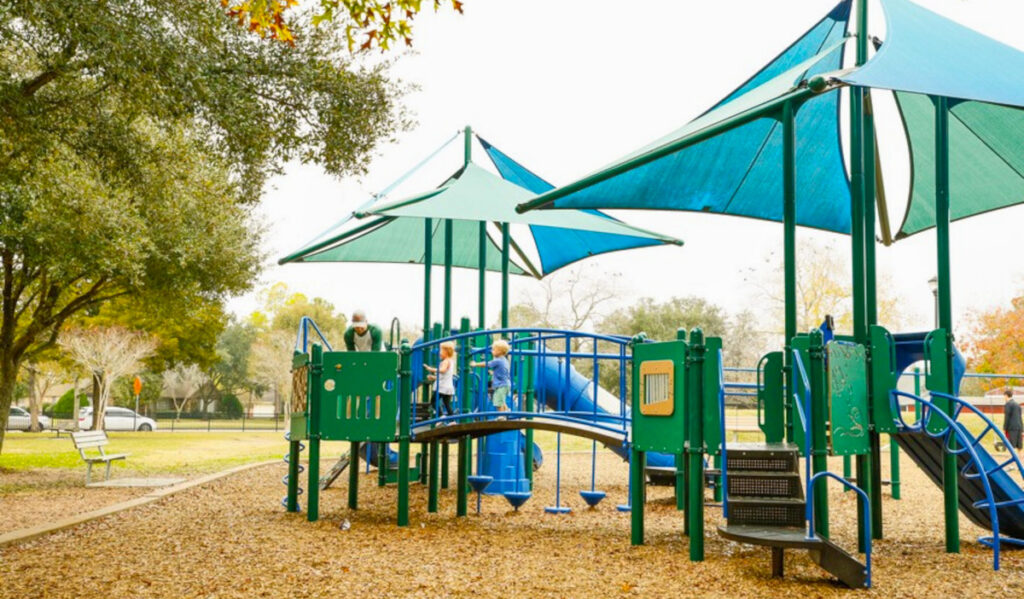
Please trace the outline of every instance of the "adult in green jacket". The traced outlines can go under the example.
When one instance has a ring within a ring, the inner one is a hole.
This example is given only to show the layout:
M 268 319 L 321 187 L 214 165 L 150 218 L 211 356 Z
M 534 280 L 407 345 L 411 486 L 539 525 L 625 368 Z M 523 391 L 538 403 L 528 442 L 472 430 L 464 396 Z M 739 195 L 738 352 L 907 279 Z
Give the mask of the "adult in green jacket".
M 364 310 L 356 310 L 353 314 L 350 327 L 344 332 L 344 342 L 347 351 L 381 351 L 382 347 L 382 334 L 381 330 L 378 326 L 368 323 Z

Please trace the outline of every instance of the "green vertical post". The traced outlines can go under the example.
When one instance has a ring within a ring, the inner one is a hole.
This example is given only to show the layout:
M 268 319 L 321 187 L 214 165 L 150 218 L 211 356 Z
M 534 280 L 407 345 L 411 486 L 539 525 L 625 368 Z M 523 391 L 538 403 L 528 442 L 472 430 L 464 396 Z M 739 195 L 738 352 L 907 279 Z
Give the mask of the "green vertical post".
M 533 487 L 534 475 L 533 471 L 534 453 L 534 433 L 533 429 L 526 429 L 525 434 L 524 463 L 525 473 L 528 480 L 529 488 L 532 493 Z M 527 385 L 525 410 L 532 413 L 535 408 L 535 370 L 536 358 L 531 355 L 526 361 L 526 375 Z M 535 342 L 530 342 L 526 344 L 526 350 L 532 353 L 537 347 Z
M 355 510 L 358 509 L 358 490 L 359 460 L 360 441 L 352 441 L 350 447 L 350 459 L 348 467 L 349 473 L 348 504 L 349 509 Z
M 424 246 L 424 301 L 423 324 L 423 335 L 424 341 L 428 339 L 429 333 L 431 310 L 431 287 L 433 236 L 433 226 L 431 218 L 424 218 L 424 233 L 425 237 Z
M 377 460 L 378 474 L 378 487 L 385 487 L 387 483 L 387 473 L 389 466 L 387 453 L 388 453 L 388 443 L 379 443 L 378 446 Z
M 645 478 L 646 460 L 645 452 L 637 450 L 634 445 L 631 449 L 630 489 L 631 495 L 630 499 L 631 509 L 631 544 L 635 546 L 644 544 L 644 513 L 646 493 L 646 483 Z
M 678 453 L 674 455 L 675 475 L 675 491 L 676 507 L 678 511 L 687 511 L 687 473 L 686 458 L 684 453 Z M 676 335 L 676 340 L 682 341 L 686 340 L 686 328 L 677 328 Z M 684 533 L 689 533 L 689 525 L 688 520 L 684 520 Z M 682 409 L 686 410 L 689 406 L 689 403 L 685 400 Z M 687 417 L 690 417 L 689 412 L 687 412 Z M 689 432 L 687 429 L 686 435 L 687 437 Z
M 439 444 L 436 440 L 428 444 L 426 476 L 428 483 L 428 513 L 434 513 L 438 511 L 439 477 Z M 436 396 L 433 390 L 433 386 L 429 386 L 431 390 L 427 397 L 429 405 L 429 417 L 436 417 L 435 402 Z M 433 328 L 433 338 L 438 339 L 443 336 L 441 324 L 436 322 Z M 446 304 L 450 301 L 446 290 Z M 447 280 L 445 288 L 449 287 Z M 435 363 L 435 367 L 440 365 Z M 445 305 L 447 310 L 449 306 Z
M 783 143 L 783 214 L 784 236 L 784 296 L 785 300 L 784 317 L 785 338 L 784 343 L 784 368 L 787 390 L 784 401 L 786 417 L 786 437 L 788 442 L 793 443 L 795 411 L 791 405 L 795 384 L 795 374 L 791 348 L 792 339 L 797 335 L 796 229 L 796 164 L 795 107 L 791 101 L 783 105 L 782 115 Z
M 406 527 L 409 523 L 409 471 L 411 415 L 413 397 L 411 382 L 411 348 L 407 342 L 403 342 L 401 348 L 399 410 L 399 443 L 397 525 Z
M 467 515 L 468 481 L 468 474 L 470 459 L 470 451 L 471 447 L 469 437 L 463 436 L 458 439 L 457 474 L 456 488 L 457 492 L 457 517 L 463 517 Z M 467 398 L 469 375 L 469 363 L 468 338 L 463 337 L 461 341 L 462 345 L 459 353 L 460 381 L 458 403 L 460 415 L 468 411 L 468 403 Z M 468 333 L 471 327 L 470 319 L 463 317 L 460 324 L 460 333 Z
M 809 358 L 811 394 L 810 423 L 812 434 L 812 447 L 808 452 L 807 459 L 811 459 L 814 473 L 824 472 L 828 470 L 827 458 L 828 452 L 827 437 L 828 404 L 826 386 L 825 351 L 822 331 L 816 329 L 811 332 L 810 339 Z M 824 537 L 829 537 L 829 510 L 826 479 L 822 478 L 817 484 L 814 495 L 815 528 L 817 533 Z
M 509 292 L 510 234 L 509 223 L 502 223 L 501 227 L 502 237 L 502 250 L 501 273 L 502 280 L 501 297 L 501 328 L 508 328 L 509 308 Z
M 846 480 L 850 480 L 853 476 L 852 471 L 852 467 L 851 460 L 850 456 L 846 455 L 847 456 L 843 456 L 843 476 Z M 849 490 L 844 486 L 844 492 Z
M 453 291 L 452 286 L 453 244 L 453 223 L 452 219 L 445 219 L 445 265 L 445 288 L 443 322 L 443 337 L 450 336 L 452 327 L 451 304 Z M 447 489 L 449 474 L 448 470 L 449 454 L 448 444 L 444 442 L 441 446 L 441 488 Z M 435 452 L 438 450 L 436 441 L 431 450 Z
M 286 510 L 289 512 L 299 512 L 298 499 L 298 487 L 299 465 L 300 457 L 299 455 L 301 442 L 297 440 L 289 442 L 288 478 Z
M 864 241 L 865 257 L 864 266 L 866 327 L 877 324 L 877 313 L 875 219 L 876 202 L 875 169 L 875 135 L 873 111 L 869 90 L 865 90 L 864 109 L 863 147 L 864 157 Z M 872 424 L 869 428 L 869 441 L 870 453 L 872 534 L 874 539 L 882 539 L 883 533 L 881 450 L 880 435 Z M 873 408 L 872 386 L 869 382 L 867 386 L 869 414 L 874 414 Z
M 851 221 L 853 316 L 853 335 L 856 342 L 864 344 L 868 343 L 868 328 L 866 307 L 865 246 L 865 219 L 864 126 L 864 87 L 850 87 L 850 107 Z M 857 4 L 856 27 L 857 35 L 856 66 L 863 65 L 867 59 L 867 0 L 859 0 Z M 871 482 L 871 460 L 862 455 L 855 457 L 857 485 L 871 497 L 873 493 Z M 858 550 L 864 552 L 868 539 L 864 538 L 864 525 L 862 513 L 858 510 Z
M 308 404 L 309 423 L 309 445 L 307 519 L 311 522 L 317 521 L 319 516 L 319 470 L 320 448 L 320 405 L 323 367 L 322 348 L 319 344 L 313 344 L 311 349 L 310 374 L 310 396 Z
M 687 360 L 686 399 L 688 435 L 685 449 L 688 457 L 688 501 L 687 518 L 689 533 L 689 556 L 691 561 L 704 561 L 704 474 L 703 449 L 704 440 L 703 429 L 703 377 L 705 353 L 703 332 L 698 328 L 694 328 L 691 333 Z
M 485 300 L 486 296 L 486 260 L 488 239 L 486 229 L 486 222 L 481 221 L 479 224 L 478 239 L 478 257 L 479 261 L 478 266 L 478 327 L 482 329 L 486 327 L 486 304 Z
M 950 261 L 949 132 L 949 117 L 948 100 L 944 97 L 935 97 L 935 169 L 936 185 L 935 212 L 936 218 L 938 299 L 939 327 L 947 330 L 946 372 L 953 373 L 951 344 L 953 327 L 951 297 Z M 943 465 L 946 550 L 950 553 L 959 553 L 958 471 L 956 454 L 945 452 Z M 940 390 L 953 394 L 952 375 L 946 379 L 947 388 Z M 950 442 L 950 449 L 956 449 L 955 437 Z
M 893 435 L 889 435 L 890 441 L 889 445 L 890 449 L 890 477 L 891 495 L 894 500 L 898 500 L 901 498 L 900 487 L 900 475 L 899 452 L 899 447 Z

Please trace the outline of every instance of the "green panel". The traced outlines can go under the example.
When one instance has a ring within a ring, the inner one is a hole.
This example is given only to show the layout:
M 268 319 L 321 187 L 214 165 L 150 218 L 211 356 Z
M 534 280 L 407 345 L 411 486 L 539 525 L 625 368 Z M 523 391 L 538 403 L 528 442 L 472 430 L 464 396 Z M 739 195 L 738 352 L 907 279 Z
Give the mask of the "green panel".
M 706 353 L 703 365 L 704 369 L 703 378 L 703 432 L 705 452 L 709 454 L 718 454 L 722 443 L 721 424 L 721 414 L 719 404 L 719 395 L 721 384 L 721 369 L 720 352 L 722 348 L 722 338 L 710 337 L 705 340 Z
M 323 370 L 321 386 L 320 423 L 321 439 L 326 440 L 367 441 L 383 442 L 396 440 L 396 427 L 398 392 L 397 376 L 399 357 L 396 352 L 326 352 L 323 357 Z
M 872 419 L 876 431 L 882 433 L 890 433 L 897 432 L 895 421 L 895 416 L 891 408 L 890 391 L 897 388 L 898 374 L 894 372 L 895 368 L 895 345 L 889 332 L 883 327 L 873 324 L 870 328 L 871 358 L 871 383 L 873 392 Z
M 684 451 L 685 433 L 685 392 L 687 343 L 683 341 L 667 341 L 669 342 L 636 344 L 633 351 L 632 400 L 632 442 L 636 450 L 679 454 Z M 641 373 L 645 362 L 672 361 L 673 382 L 670 388 L 671 415 L 644 415 L 641 394 Z
M 869 428 L 867 354 L 866 349 L 863 345 L 832 341 L 827 346 L 830 414 L 831 418 L 831 451 L 833 455 L 861 455 L 869 453 Z
M 289 427 L 290 439 L 292 441 L 308 439 L 307 416 L 305 412 L 297 412 L 291 414 Z
M 795 396 L 791 394 L 786 398 L 793 425 L 793 441 L 798 445 L 802 457 L 807 455 L 804 426 L 800 419 L 795 402 L 799 401 L 802 405 L 806 388 L 797 366 L 794 360 L 794 371 L 793 376 Z M 791 348 L 798 351 L 810 383 L 810 337 L 804 334 L 792 338 Z M 810 412 L 803 415 L 808 419 L 807 425 L 810 426 Z
M 772 352 L 765 355 L 761 360 L 759 368 L 760 387 L 757 392 L 758 396 L 758 424 L 765 436 L 766 442 L 773 443 L 783 442 L 785 435 L 784 369 L 784 359 L 783 352 Z
M 952 378 L 950 370 L 951 359 L 949 359 L 950 343 L 945 329 L 936 329 L 926 337 L 925 343 L 926 376 L 925 383 L 927 390 L 948 393 L 952 386 Z M 929 420 L 928 429 L 935 433 L 945 430 L 946 426 L 945 422 L 936 416 Z M 942 398 L 930 398 L 933 403 L 948 414 L 949 410 L 949 400 Z
M 962 102 L 951 105 L 949 123 L 950 213 L 952 221 L 1024 202 L 1024 138 L 1019 134 L 1024 128 L 1024 110 L 976 102 Z M 913 176 L 911 199 L 897 239 L 935 226 L 935 110 L 931 99 L 923 95 L 899 92 L 896 96 L 903 117 L 912 154 Z

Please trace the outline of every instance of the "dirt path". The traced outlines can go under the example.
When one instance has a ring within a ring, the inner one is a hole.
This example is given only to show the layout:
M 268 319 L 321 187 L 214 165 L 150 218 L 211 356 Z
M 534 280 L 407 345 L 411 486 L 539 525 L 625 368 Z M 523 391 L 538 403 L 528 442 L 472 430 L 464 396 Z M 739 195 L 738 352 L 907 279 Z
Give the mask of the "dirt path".
M 413 486 L 411 527 L 394 527 L 395 488 L 377 489 L 374 475 L 362 476 L 359 512 L 346 510 L 346 481 L 324 494 L 321 522 L 311 523 L 280 509 L 282 465 L 257 468 L 189 490 L 167 499 L 32 542 L 0 550 L 0 597 L 298 597 L 381 596 L 568 597 L 642 596 L 821 597 L 848 595 L 800 552 L 787 553 L 787 579 L 770 580 L 767 550 L 724 542 L 712 533 L 719 520 L 719 510 L 708 509 L 707 561 L 688 562 L 682 519 L 667 488 L 652 488 L 648 510 L 646 547 L 630 547 L 628 516 L 615 511 L 612 504 L 624 501 L 626 465 L 612 455 L 600 456 L 598 486 L 610 494 L 598 510 L 587 511 L 575 491 L 589 485 L 589 456 L 577 454 L 563 458 L 563 497 L 575 510 L 568 516 L 544 515 L 541 508 L 554 502 L 554 464 L 551 459 L 538 474 L 538 494 L 516 515 L 501 498 L 485 497 L 483 515 L 454 519 L 454 489 L 443 492 L 440 514 L 426 514 L 426 489 Z M 1024 592 L 1024 552 L 1006 553 L 1001 573 L 991 571 L 991 553 L 973 542 L 981 531 L 962 520 L 963 554 L 943 554 L 941 495 L 908 461 L 904 463 L 904 500 L 885 500 L 887 538 L 875 544 L 875 589 L 870 595 L 913 597 L 1008 596 Z M 833 493 L 834 536 L 842 546 L 852 546 L 854 501 L 850 494 Z M 347 519 L 351 529 L 338 528 Z

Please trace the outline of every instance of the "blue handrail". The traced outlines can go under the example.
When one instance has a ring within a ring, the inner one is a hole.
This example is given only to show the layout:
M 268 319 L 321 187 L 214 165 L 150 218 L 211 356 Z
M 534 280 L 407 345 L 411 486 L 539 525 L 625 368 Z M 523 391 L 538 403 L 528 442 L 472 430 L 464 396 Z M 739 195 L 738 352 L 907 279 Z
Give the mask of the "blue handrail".
M 799 350 L 792 350 L 794 360 L 793 363 L 803 383 L 804 395 L 802 402 L 794 389 L 793 394 L 794 404 L 797 410 L 797 414 L 804 431 L 805 463 L 805 482 L 809 490 L 811 481 L 811 468 L 812 432 L 807 419 L 807 415 L 810 411 L 810 404 L 811 394 L 810 385 Z M 812 517 L 811 503 L 808 502 L 805 508 L 805 516 L 809 521 Z
M 295 347 L 295 352 L 302 353 L 308 353 L 309 349 L 309 329 L 312 328 L 328 352 L 334 350 L 312 318 L 304 315 L 300 320 L 298 327 L 297 336 Z
M 870 532 L 870 500 L 865 491 L 854 485 L 843 477 L 829 471 L 822 471 L 812 476 L 807 487 L 808 525 L 808 539 L 817 539 L 814 524 L 814 492 L 816 480 L 823 478 L 831 478 L 853 490 L 859 495 L 863 522 L 863 537 L 865 541 L 865 558 L 866 588 L 871 588 L 871 564 L 872 544 Z M 807 461 L 811 461 L 808 456 Z
M 997 505 L 992 491 L 989 475 L 975 449 L 976 445 L 964 426 L 955 420 L 963 408 L 957 408 L 952 417 L 933 403 L 913 394 L 894 389 L 890 391 L 890 404 L 895 415 L 894 423 L 906 432 L 922 432 L 933 438 L 942 438 L 945 451 L 955 455 L 966 452 L 976 467 L 979 474 L 971 477 L 981 481 L 987 499 L 976 502 L 975 506 L 982 508 L 987 507 L 992 525 L 993 569 L 999 571 L 1000 555 L 1000 540 Z M 899 407 L 899 397 L 904 397 L 923 405 L 922 418 L 913 424 L 907 424 Z M 935 415 L 947 424 L 941 432 L 931 432 L 927 426 Z M 932 393 L 952 400 L 960 406 L 969 405 L 962 400 L 946 394 Z M 959 441 L 960 449 L 952 449 L 951 445 L 950 432 L 955 434 L 954 440 Z M 970 461 L 961 472 L 965 471 L 971 466 Z

